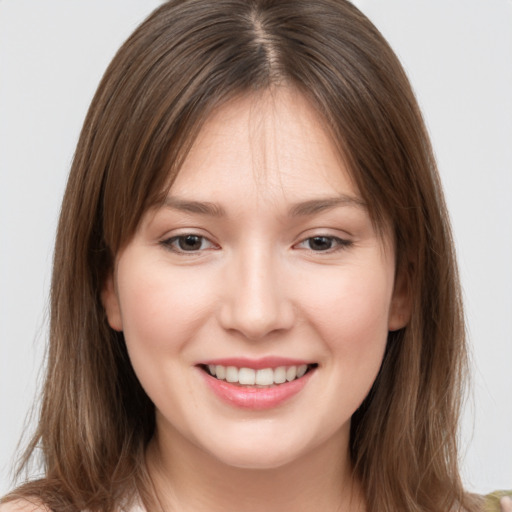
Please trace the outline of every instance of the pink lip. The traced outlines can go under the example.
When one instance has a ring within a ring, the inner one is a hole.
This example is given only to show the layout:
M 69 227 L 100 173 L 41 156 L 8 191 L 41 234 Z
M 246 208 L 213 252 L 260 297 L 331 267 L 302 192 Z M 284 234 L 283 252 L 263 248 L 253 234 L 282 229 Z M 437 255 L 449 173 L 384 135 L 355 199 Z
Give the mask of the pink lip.
M 274 368 L 285 366 L 298 366 L 311 363 L 309 361 L 271 356 L 255 359 L 239 357 L 241 358 L 230 358 L 214 359 L 200 362 L 201 365 L 212 365 L 233 366 L 240 368 L 244 367 L 253 369 Z
M 314 371 L 309 371 L 302 377 L 292 381 L 270 387 L 265 387 L 261 388 L 249 386 L 242 386 L 217 379 L 206 372 L 200 369 L 200 371 L 206 383 L 216 396 L 226 403 L 232 406 L 245 409 L 258 410 L 270 409 L 278 406 L 290 399 L 301 391 L 309 381 Z M 255 367 L 244 364 L 239 367 Z M 286 366 L 291 364 L 280 364 L 276 366 Z M 265 367 L 273 367 L 273 365 L 262 366 Z M 232 364 L 232 366 L 238 366 L 238 364 Z

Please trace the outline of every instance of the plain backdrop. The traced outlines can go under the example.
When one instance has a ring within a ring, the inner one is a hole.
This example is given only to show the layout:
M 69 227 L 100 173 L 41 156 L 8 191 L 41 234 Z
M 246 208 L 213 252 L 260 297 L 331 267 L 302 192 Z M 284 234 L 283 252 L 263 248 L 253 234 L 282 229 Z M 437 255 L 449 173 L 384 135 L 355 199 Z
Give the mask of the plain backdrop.
M 461 438 L 463 477 L 468 488 L 482 493 L 498 488 L 512 488 L 512 0 L 360 0 L 355 2 L 376 24 L 399 55 L 411 79 L 431 133 L 452 217 L 460 264 L 473 359 L 473 392 L 465 411 Z M 62 195 L 81 124 L 100 77 L 118 47 L 144 17 L 161 2 L 152 0 L 0 0 L 0 495 L 8 490 L 10 470 L 19 437 L 34 426 L 24 420 L 37 392 L 47 330 L 47 303 L 54 234 Z

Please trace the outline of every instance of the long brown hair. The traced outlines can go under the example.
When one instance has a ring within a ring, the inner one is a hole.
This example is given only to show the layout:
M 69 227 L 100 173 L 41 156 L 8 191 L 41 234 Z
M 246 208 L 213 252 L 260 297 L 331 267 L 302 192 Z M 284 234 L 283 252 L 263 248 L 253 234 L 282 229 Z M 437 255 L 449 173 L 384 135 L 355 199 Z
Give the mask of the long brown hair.
M 154 431 L 154 406 L 141 387 L 131 367 L 122 335 L 109 328 L 100 299 L 104 279 L 111 269 L 115 255 L 132 237 L 144 212 L 163 199 L 205 118 L 215 108 L 231 97 L 275 86 L 295 86 L 317 107 L 345 159 L 376 226 L 389 221 L 394 230 L 398 270 L 407 274 L 413 313 L 407 328 L 390 333 L 382 367 L 371 392 L 352 418 L 350 447 L 354 470 L 363 485 L 369 511 L 437 511 L 461 508 L 474 511 L 476 505 L 463 492 L 457 465 L 457 426 L 466 360 L 463 314 L 455 259 L 447 213 L 429 140 L 413 92 L 398 60 L 380 33 L 363 14 L 345 0 L 170 0 L 154 12 L 123 45 L 105 73 L 86 118 L 75 155 L 62 207 L 55 250 L 51 298 L 50 344 L 39 425 L 22 463 L 26 464 L 39 451 L 44 461 L 44 478 L 26 483 L 6 498 L 37 496 L 54 511 L 89 510 L 112 511 L 138 494 L 149 497 L 143 452 Z

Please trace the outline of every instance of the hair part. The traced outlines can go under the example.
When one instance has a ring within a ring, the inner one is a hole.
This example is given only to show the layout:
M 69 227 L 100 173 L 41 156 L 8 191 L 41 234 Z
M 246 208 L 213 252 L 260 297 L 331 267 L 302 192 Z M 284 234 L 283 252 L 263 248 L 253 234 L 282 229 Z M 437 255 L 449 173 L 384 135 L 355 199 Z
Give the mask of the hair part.
M 89 510 L 111 511 L 134 498 L 137 490 L 145 502 L 152 499 L 143 453 L 155 429 L 154 406 L 138 382 L 128 358 L 123 336 L 109 328 L 99 295 L 117 253 L 131 239 L 144 212 L 163 200 L 208 114 L 233 97 L 276 87 L 296 87 L 316 107 L 348 167 L 376 226 L 391 225 L 395 239 L 398 271 L 406 274 L 412 303 L 412 317 L 407 328 L 390 334 L 382 367 L 373 388 L 352 419 L 350 449 L 355 474 L 361 481 L 370 511 L 434 512 L 456 509 L 475 510 L 475 506 L 463 491 L 457 464 L 457 428 L 466 364 L 463 315 L 457 271 L 448 217 L 429 139 L 411 87 L 398 60 L 380 33 L 363 14 L 345 0 L 244 0 L 194 1 L 170 0 L 149 16 L 123 45 L 105 73 L 87 115 L 74 158 L 63 203 L 56 241 L 51 297 L 50 343 L 39 425 L 22 461 L 24 466 L 38 450 L 44 458 L 45 477 L 25 484 L 6 498 L 37 496 L 54 511 Z

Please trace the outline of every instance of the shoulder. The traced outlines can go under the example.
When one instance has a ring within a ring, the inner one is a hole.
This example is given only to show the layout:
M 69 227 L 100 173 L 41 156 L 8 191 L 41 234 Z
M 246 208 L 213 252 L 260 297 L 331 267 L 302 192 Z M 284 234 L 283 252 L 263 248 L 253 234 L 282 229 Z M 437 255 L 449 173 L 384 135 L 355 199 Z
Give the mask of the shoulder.
M 0 504 L 0 512 L 51 512 L 49 508 L 44 505 L 44 504 L 37 500 L 21 499 L 17 499 Z

